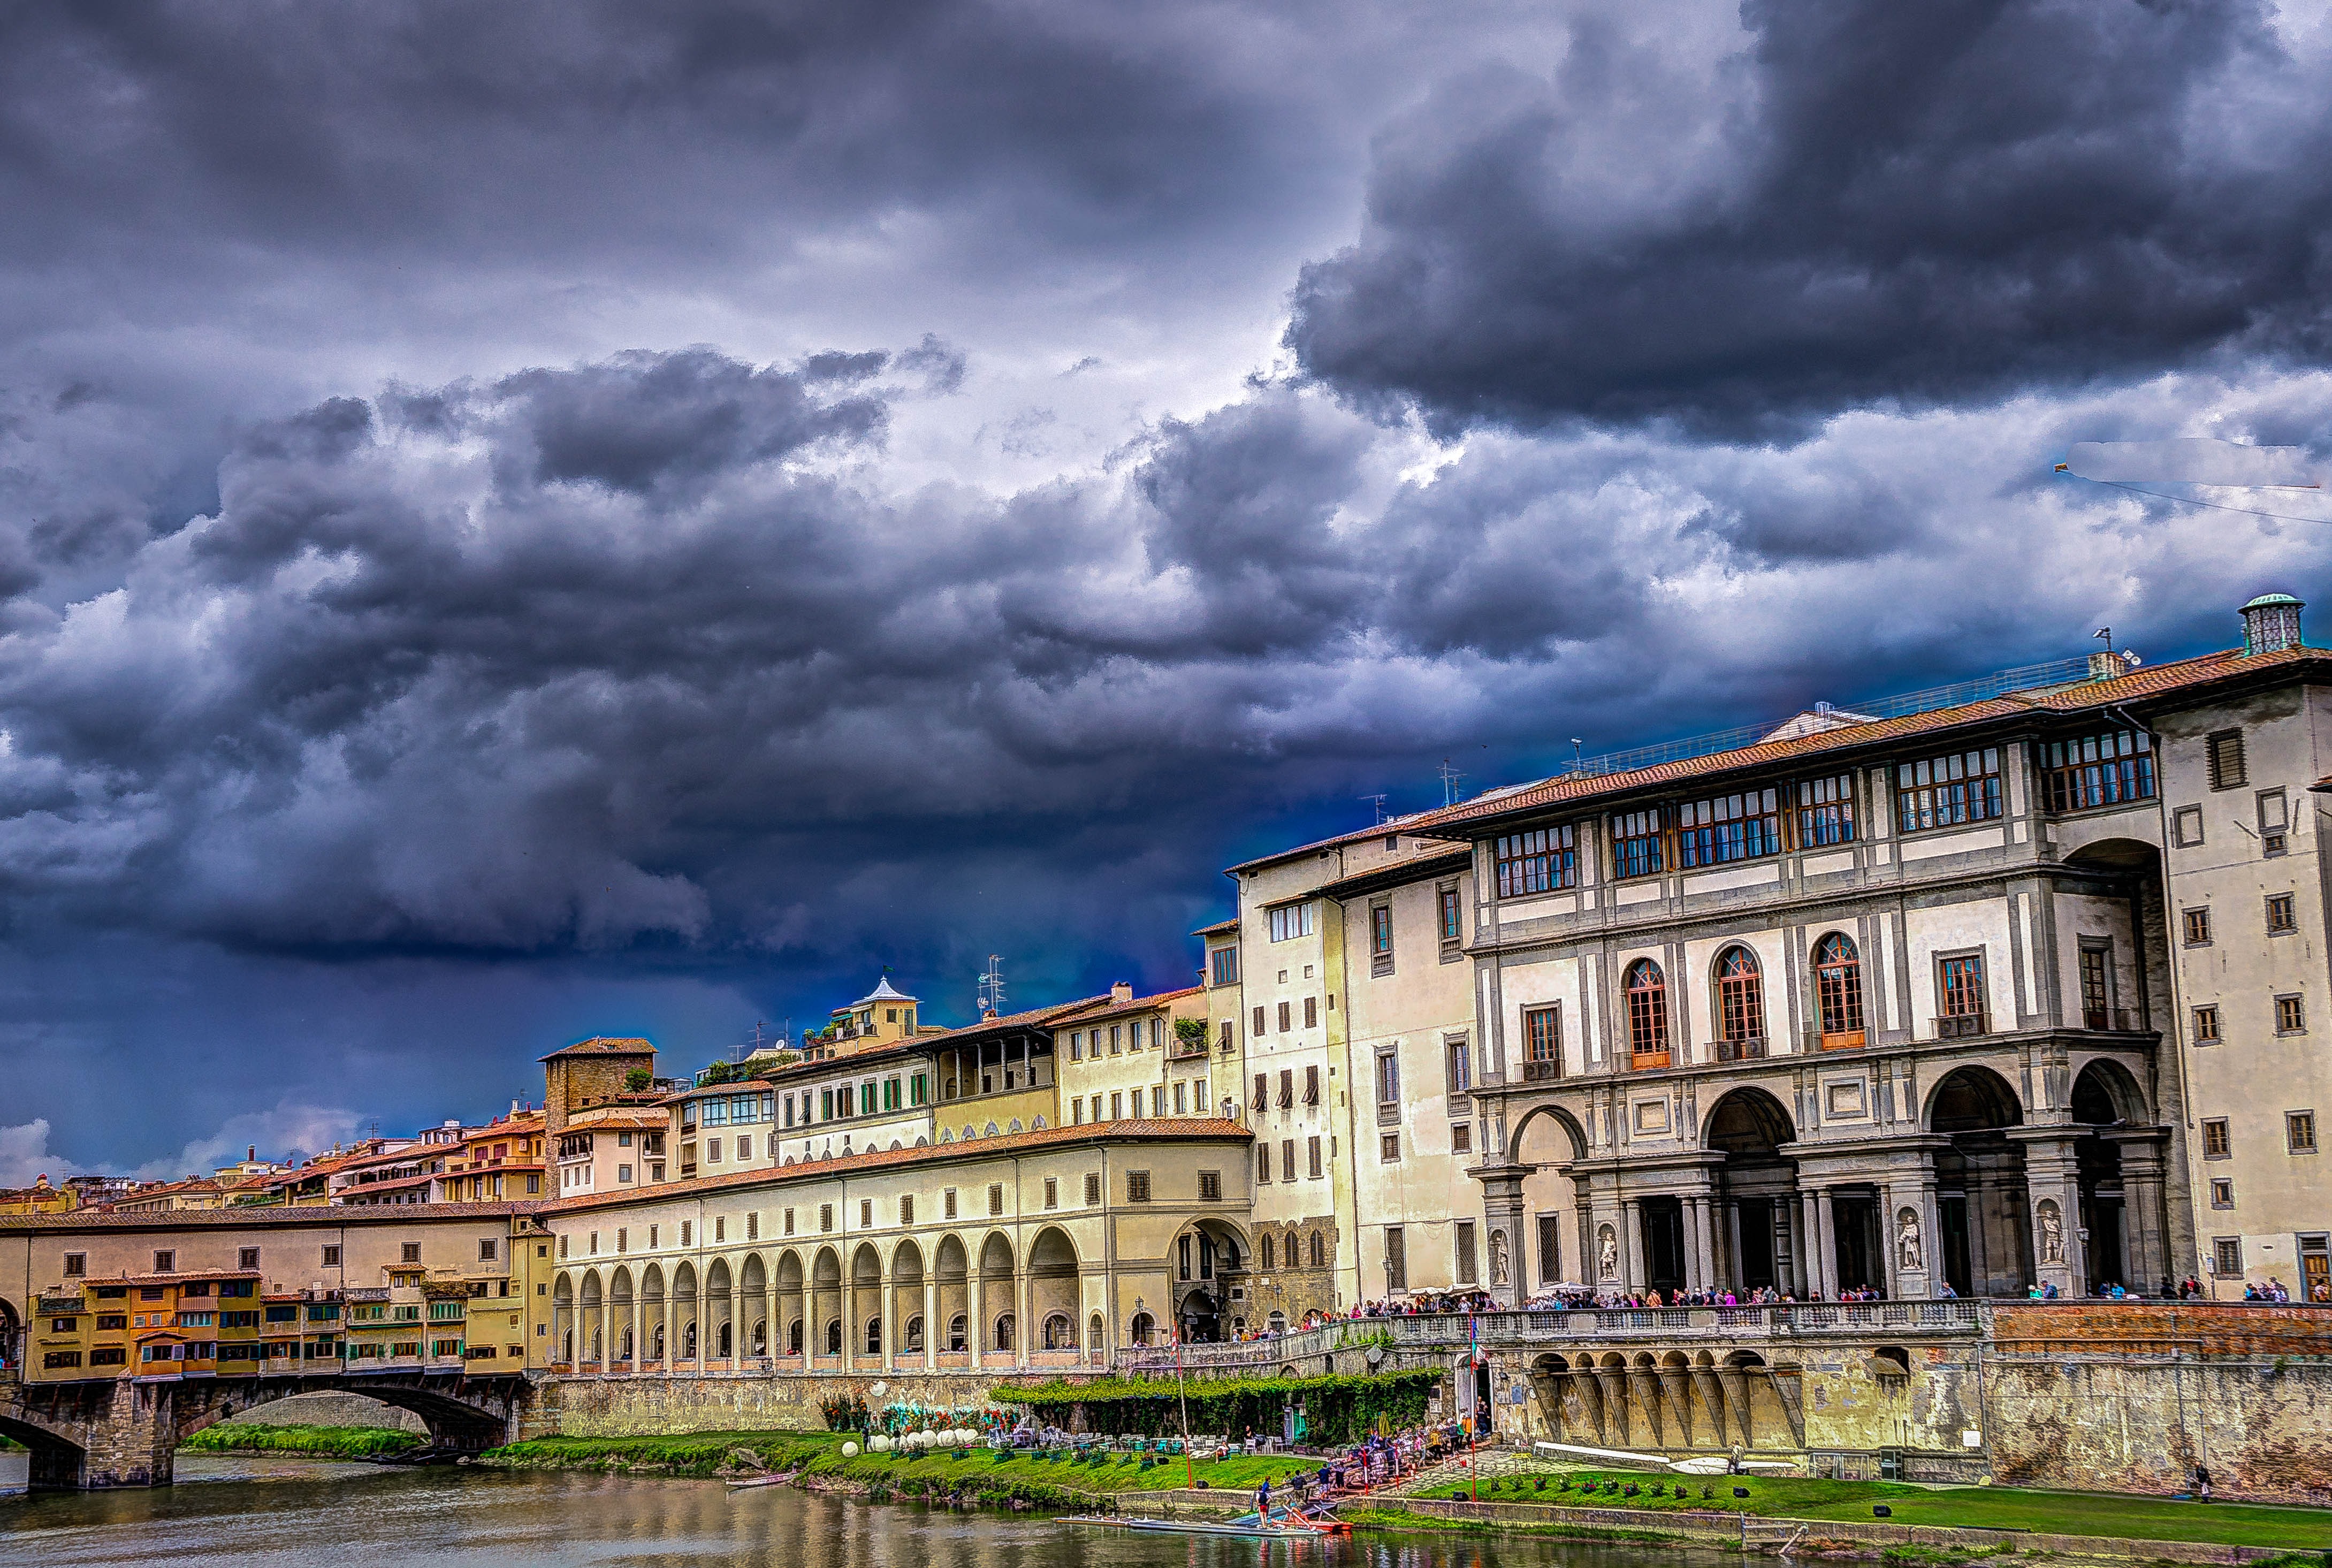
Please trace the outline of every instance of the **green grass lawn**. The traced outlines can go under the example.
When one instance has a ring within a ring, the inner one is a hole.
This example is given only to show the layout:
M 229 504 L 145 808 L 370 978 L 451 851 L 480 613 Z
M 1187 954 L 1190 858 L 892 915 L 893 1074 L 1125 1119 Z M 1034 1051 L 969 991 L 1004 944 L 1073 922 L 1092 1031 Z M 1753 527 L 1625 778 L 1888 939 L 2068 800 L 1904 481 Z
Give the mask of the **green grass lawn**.
M 1537 1487 L 1541 1473 L 1484 1479 L 1482 1499 L 1676 1511 L 1713 1508 L 1773 1517 L 1811 1520 L 1871 1520 L 1873 1504 L 1886 1504 L 1895 1524 L 2018 1530 L 2133 1539 L 2179 1540 L 2299 1550 L 2332 1548 L 2332 1510 L 2227 1503 L 2203 1505 L 2135 1495 L 2069 1492 L 1998 1487 L 1934 1487 L 1890 1483 L 1756 1477 L 1696 1477 L 1584 1470 L 1544 1473 L 1545 1488 Z M 1591 1478 L 1641 1487 L 1632 1499 L 1602 1488 L 1582 1496 L 1582 1483 Z M 1463 1483 L 1433 1490 L 1433 1496 L 1466 1497 L 1469 1489 Z M 1736 1486 L 1751 1493 L 1745 1500 L 1732 1496 Z M 1656 1479 L 1663 1495 L 1649 1495 Z
M 846 1434 L 788 1432 L 707 1432 L 663 1437 L 540 1439 L 494 1450 L 487 1459 L 519 1466 L 547 1468 L 639 1467 L 681 1475 L 709 1476 L 732 1453 L 744 1449 L 772 1471 L 796 1469 L 908 1493 L 959 1488 L 1040 1498 L 1047 1492 L 1091 1494 L 1183 1487 L 1190 1472 L 1180 1457 L 1106 1456 L 1100 1463 L 1022 1454 L 1000 1458 L 986 1449 L 914 1456 L 861 1453 L 846 1459 L 840 1451 Z M 1266 1477 L 1277 1485 L 1290 1476 L 1316 1468 L 1317 1462 L 1283 1456 L 1257 1456 L 1195 1462 L 1195 1476 L 1210 1488 L 1237 1493 L 1250 1492 Z
M 194 1434 L 180 1445 L 181 1451 L 216 1452 L 272 1452 L 321 1457 L 371 1458 L 400 1454 L 422 1448 L 425 1440 L 421 1435 L 399 1429 L 230 1422 L 220 1422 Z

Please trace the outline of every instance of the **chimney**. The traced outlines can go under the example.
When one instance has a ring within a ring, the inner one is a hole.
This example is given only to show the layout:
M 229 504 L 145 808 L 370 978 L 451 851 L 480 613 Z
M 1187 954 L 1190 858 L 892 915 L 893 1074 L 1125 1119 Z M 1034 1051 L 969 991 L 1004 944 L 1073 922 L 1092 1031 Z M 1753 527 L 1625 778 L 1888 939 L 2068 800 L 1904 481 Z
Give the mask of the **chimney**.
M 255 1162 L 256 1157 L 255 1144 L 247 1146 L 247 1162 Z
M 2131 664 L 2122 654 L 2109 651 L 2092 652 L 2088 656 L 2088 679 L 2092 682 L 2108 681 L 2119 678 L 2128 673 Z
M 2245 631 L 2245 656 L 2254 656 L 2296 647 L 2302 645 L 2300 613 L 2304 607 L 2303 602 L 2287 594 L 2270 593 L 2260 596 L 2241 607 Z
M 1130 982 L 1120 981 L 1112 983 L 1111 995 L 1113 1003 L 1122 1004 L 1132 1001 L 1133 991 Z

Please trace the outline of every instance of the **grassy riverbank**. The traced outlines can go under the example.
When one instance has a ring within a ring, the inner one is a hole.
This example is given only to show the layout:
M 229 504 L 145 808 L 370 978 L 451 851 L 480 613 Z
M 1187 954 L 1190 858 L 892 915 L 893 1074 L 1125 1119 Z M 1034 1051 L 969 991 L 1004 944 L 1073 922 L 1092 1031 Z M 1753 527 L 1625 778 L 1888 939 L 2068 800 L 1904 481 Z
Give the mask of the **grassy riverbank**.
M 1888 1483 L 1764 1477 L 1688 1477 L 1581 1470 L 1502 1476 L 1482 1481 L 1481 1500 L 1680 1512 L 1713 1509 L 1773 1518 L 1811 1521 L 1872 1520 L 1874 1506 L 1887 1506 L 1893 1524 L 2015 1531 L 2318 1551 L 2332 1548 L 2332 1510 L 2228 1503 L 2203 1505 L 2155 1496 L 1994 1487 L 1935 1487 Z M 1472 1495 L 1463 1482 L 1432 1490 L 1432 1496 L 1462 1498 Z M 1601 1483 L 1620 1482 L 1623 1493 L 1602 1489 L 1582 1496 L 1582 1484 L 1591 1477 Z M 1640 1487 L 1635 1497 L 1622 1495 L 1630 1483 Z M 1661 1495 L 1651 1495 L 1657 1478 Z
M 671 1436 L 630 1438 L 546 1438 L 508 1446 L 482 1456 L 481 1462 L 514 1468 L 609 1469 L 626 1472 L 702 1477 L 752 1468 L 737 1461 L 749 1457 L 754 1466 L 895 1496 L 949 1496 L 1073 1507 L 1092 1497 L 1118 1492 L 1185 1487 L 1190 1474 L 1180 1458 L 1145 1463 L 1135 1456 L 1113 1455 L 1100 1464 L 975 1449 L 967 1454 L 843 1456 L 844 1434 L 788 1432 L 708 1432 Z M 1293 1458 L 1265 1456 L 1196 1462 L 1191 1470 L 1209 1487 L 1243 1496 L 1267 1478 L 1276 1484 L 1317 1464 Z
M 420 1448 L 426 1440 L 419 1434 L 399 1429 L 274 1425 L 254 1422 L 220 1422 L 197 1432 L 179 1445 L 181 1452 L 271 1452 L 321 1458 L 368 1458 L 396 1456 Z

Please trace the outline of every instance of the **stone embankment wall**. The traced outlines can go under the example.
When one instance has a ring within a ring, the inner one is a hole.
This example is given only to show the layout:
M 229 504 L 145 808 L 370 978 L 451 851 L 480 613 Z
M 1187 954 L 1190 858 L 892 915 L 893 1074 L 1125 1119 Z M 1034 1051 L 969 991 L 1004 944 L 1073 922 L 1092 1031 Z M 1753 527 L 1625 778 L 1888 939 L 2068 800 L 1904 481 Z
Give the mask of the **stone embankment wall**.
M 559 1435 L 594 1437 L 637 1436 L 717 1430 L 817 1430 L 825 1428 L 820 1402 L 830 1397 L 855 1393 L 874 1402 L 868 1391 L 876 1382 L 887 1384 L 887 1398 L 941 1408 L 982 1404 L 998 1374 L 884 1375 L 872 1372 L 862 1374 L 660 1376 L 564 1379 L 545 1391 L 549 1398 L 539 1401 L 536 1427 Z

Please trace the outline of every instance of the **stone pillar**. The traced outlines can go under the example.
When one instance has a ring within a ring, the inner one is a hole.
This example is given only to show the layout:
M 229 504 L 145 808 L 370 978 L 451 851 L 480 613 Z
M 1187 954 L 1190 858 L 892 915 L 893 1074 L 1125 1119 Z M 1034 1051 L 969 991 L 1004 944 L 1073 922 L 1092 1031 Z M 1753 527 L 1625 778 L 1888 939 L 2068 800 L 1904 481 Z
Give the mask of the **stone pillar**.
M 1714 1288 L 1716 1281 L 1715 1243 L 1715 1220 L 1710 1198 L 1696 1195 L 1686 1200 L 1692 1248 L 1689 1257 L 1695 1276 L 1688 1283 L 1691 1289 L 1706 1290 Z
M 903 1320 L 897 1309 L 896 1285 L 887 1262 L 881 1280 L 882 1322 L 881 1368 L 886 1374 L 895 1371 L 895 1353 L 903 1336 Z
M 2053 1285 L 2062 1297 L 2076 1295 L 2088 1273 L 2081 1242 L 2076 1141 L 2081 1130 L 2067 1123 L 2008 1129 L 2008 1136 L 2024 1146 L 2027 1202 L 2036 1279 L 2045 1286 Z
M 1622 1289 L 1631 1292 L 1643 1288 L 1646 1276 L 1640 1210 L 1638 1202 L 1632 1199 L 1622 1199 L 1620 1202 L 1622 1257 Z
M 1484 1187 L 1487 1236 L 1486 1239 L 1487 1274 L 1486 1277 L 1494 1300 L 1517 1309 L 1529 1296 L 1522 1247 L 1524 1226 L 1524 1181 L 1528 1168 L 1512 1164 L 1477 1167 L 1474 1173 Z M 1506 1279 L 1496 1278 L 1496 1259 L 1505 1259 Z M 1495 1238 L 1503 1234 L 1503 1245 Z
M 1794 1229 L 1796 1271 L 1800 1282 L 1799 1294 L 1801 1299 L 1811 1298 L 1821 1287 L 1821 1252 L 1818 1220 L 1819 1210 L 1815 1193 L 1811 1189 L 1801 1188 L 1792 1219 Z
M 2165 1127 L 2113 1130 L 2101 1135 L 2117 1146 L 2124 1194 L 2124 1225 L 2132 1277 L 2128 1285 L 2149 1293 L 2173 1273 L 2169 1251 L 2164 1152 L 2169 1131 Z
M 924 1326 L 922 1367 L 927 1372 L 935 1370 L 936 1343 L 941 1334 L 941 1325 L 937 1324 L 938 1307 L 936 1276 L 927 1267 L 922 1284 L 922 1315 Z
M 1014 1325 L 1013 1361 L 1017 1366 L 1027 1366 L 1035 1334 L 1030 1315 L 1033 1281 L 1022 1258 L 1013 1276 Z
M 1818 1268 L 1816 1288 L 1824 1298 L 1834 1299 L 1839 1289 L 1834 1203 L 1831 1190 L 1825 1187 L 1814 1190 L 1815 1207 L 1813 1248 Z
M 1747 1287 L 1743 1276 L 1743 1249 L 1741 1204 L 1738 1199 L 1727 1199 L 1724 1205 L 1726 1257 L 1723 1271 L 1723 1287 L 1732 1289 L 1737 1296 L 1745 1295 Z
M 855 1342 L 859 1333 L 855 1269 L 846 1261 L 838 1287 L 842 1329 L 841 1339 L 841 1369 L 846 1373 L 855 1369 Z
M 970 1367 L 976 1371 L 983 1367 L 984 1342 L 987 1334 L 984 1275 L 976 1263 L 967 1272 L 967 1343 Z

